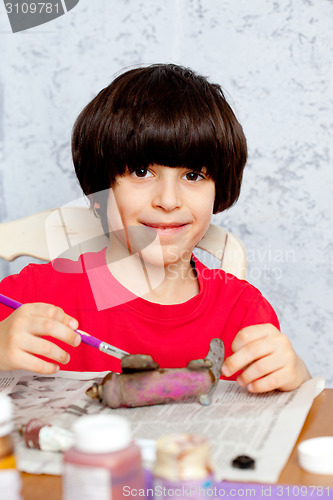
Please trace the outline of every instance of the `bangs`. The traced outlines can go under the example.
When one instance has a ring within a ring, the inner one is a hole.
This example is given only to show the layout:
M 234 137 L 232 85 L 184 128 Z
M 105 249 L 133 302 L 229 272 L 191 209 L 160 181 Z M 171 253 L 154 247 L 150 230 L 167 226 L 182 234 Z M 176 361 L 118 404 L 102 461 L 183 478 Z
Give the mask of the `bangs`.
M 103 134 L 105 156 L 112 159 L 113 165 L 121 176 L 127 167 L 132 170 L 137 167 L 146 167 L 152 164 L 158 164 L 171 167 L 181 166 L 199 171 L 205 166 L 210 177 L 217 178 L 217 164 L 225 154 L 223 144 L 227 149 L 226 125 L 221 118 L 222 114 L 227 119 L 226 113 L 221 111 L 218 104 L 224 97 L 219 86 L 210 84 L 202 77 L 194 80 L 192 72 L 171 71 L 161 67 L 158 72 L 154 66 L 148 79 L 146 70 L 141 76 L 137 73 L 135 81 L 121 81 L 121 77 L 115 81 L 119 90 L 113 97 L 108 110 L 110 119 Z
M 157 164 L 172 167 L 180 166 L 199 171 L 205 166 L 209 176 L 214 177 L 216 172 L 215 157 L 216 159 L 217 140 L 212 120 L 210 120 L 206 104 L 200 102 L 200 96 L 191 95 L 186 92 L 180 92 L 176 94 L 174 92 L 160 97 L 158 100 L 152 99 L 143 102 L 132 108 L 127 107 L 119 109 L 116 115 L 117 122 L 110 132 L 117 131 L 118 139 L 115 144 L 115 137 L 111 137 L 109 144 L 114 144 L 111 153 L 121 175 L 127 167 L 131 170 L 138 167 L 147 167 L 152 164 Z

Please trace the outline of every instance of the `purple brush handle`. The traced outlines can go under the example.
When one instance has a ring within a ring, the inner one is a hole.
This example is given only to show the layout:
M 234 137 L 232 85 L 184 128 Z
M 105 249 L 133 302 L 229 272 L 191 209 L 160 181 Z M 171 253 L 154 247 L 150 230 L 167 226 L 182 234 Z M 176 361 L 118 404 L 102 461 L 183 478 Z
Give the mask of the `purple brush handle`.
M 80 330 L 75 330 L 81 337 L 83 342 L 86 344 L 96 348 L 99 349 L 103 341 L 100 340 Z
M 80 330 L 74 330 L 81 336 L 82 342 L 110 355 L 116 357 L 121 358 L 128 353 L 106 343 Z M 13 309 L 18 309 L 23 304 L 4 295 L 0 293 L 0 303 Z
M 21 303 L 10 298 L 2 294 L 0 294 L 0 303 L 13 309 L 17 309 L 22 305 Z

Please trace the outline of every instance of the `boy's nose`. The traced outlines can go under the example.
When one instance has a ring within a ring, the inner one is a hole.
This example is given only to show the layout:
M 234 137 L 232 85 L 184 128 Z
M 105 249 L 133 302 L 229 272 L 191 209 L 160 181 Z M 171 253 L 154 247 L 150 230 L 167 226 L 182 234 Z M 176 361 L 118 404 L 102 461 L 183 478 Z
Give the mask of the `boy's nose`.
M 181 202 L 179 190 L 179 186 L 177 184 L 174 179 L 169 179 L 158 182 L 156 189 L 153 199 L 153 207 L 159 207 L 166 211 L 171 211 L 181 206 Z

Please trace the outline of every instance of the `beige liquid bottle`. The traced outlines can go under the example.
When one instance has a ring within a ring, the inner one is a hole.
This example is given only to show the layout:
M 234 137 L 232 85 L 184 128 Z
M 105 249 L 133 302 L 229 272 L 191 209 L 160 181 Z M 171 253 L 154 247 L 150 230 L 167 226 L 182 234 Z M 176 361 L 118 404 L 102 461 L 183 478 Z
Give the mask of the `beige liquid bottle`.
M 156 461 L 153 470 L 153 483 L 155 498 L 162 498 L 166 500 L 170 500 L 176 497 L 180 500 L 185 500 L 190 497 L 193 500 L 197 500 L 208 497 L 212 497 L 214 493 L 214 480 L 213 469 L 211 463 L 211 449 L 210 444 L 205 436 L 200 435 L 182 434 L 174 434 L 161 437 L 157 440 L 156 453 Z

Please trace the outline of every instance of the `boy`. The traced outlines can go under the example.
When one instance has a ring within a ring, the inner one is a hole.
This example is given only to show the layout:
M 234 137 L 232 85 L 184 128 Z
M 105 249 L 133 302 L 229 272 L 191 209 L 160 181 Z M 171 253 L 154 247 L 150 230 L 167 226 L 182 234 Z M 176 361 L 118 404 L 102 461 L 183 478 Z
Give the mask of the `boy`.
M 74 166 L 79 181 L 110 240 L 108 247 L 101 252 L 84 254 L 77 263 L 69 263 L 59 259 L 46 265 L 29 265 L 18 275 L 6 278 L 0 286 L 0 292 L 24 303 L 22 307 L 12 313 L 3 305 L 0 310 L 0 370 L 22 368 L 42 373 L 54 373 L 62 363 L 66 369 L 91 371 L 120 370 L 119 361 L 81 344 L 74 329 L 81 329 L 128 352 L 151 354 L 161 367 L 184 367 L 189 360 L 206 356 L 211 338 L 220 337 L 225 343 L 226 358 L 221 374 L 254 392 L 263 392 L 275 389 L 292 390 L 311 377 L 304 364 L 294 351 L 287 337 L 280 333 L 277 317 L 269 304 L 253 286 L 221 271 L 207 269 L 192 254 L 192 250 L 208 229 L 211 216 L 231 206 L 238 199 L 247 153 L 246 142 L 242 129 L 219 87 L 188 69 L 173 65 L 157 65 L 128 71 L 117 78 L 82 111 L 74 127 L 72 145 Z

